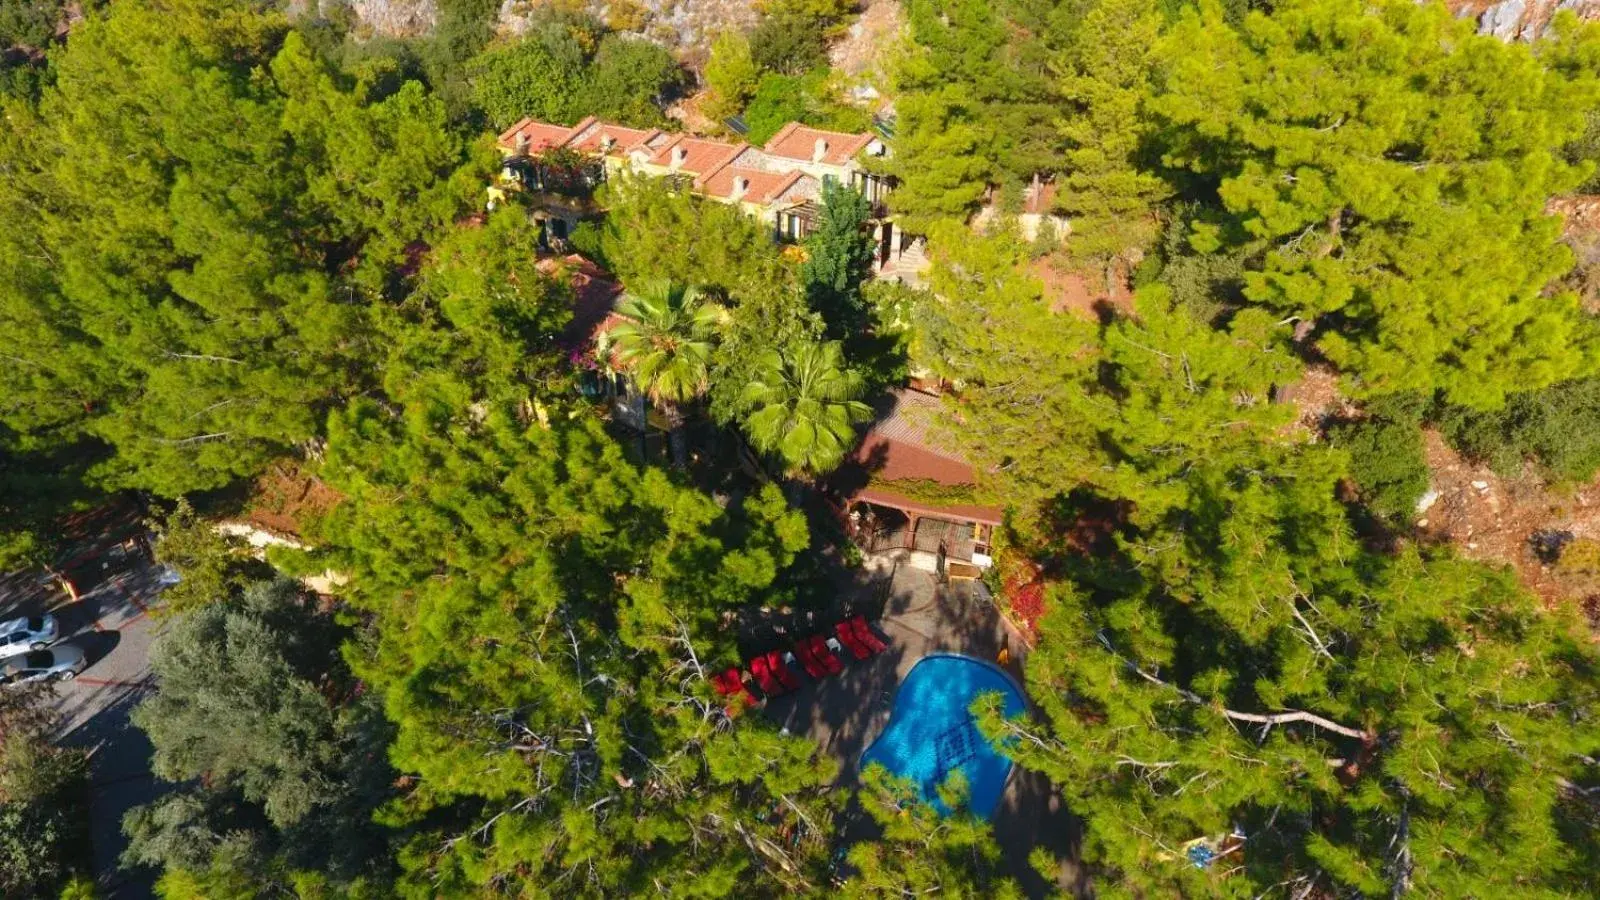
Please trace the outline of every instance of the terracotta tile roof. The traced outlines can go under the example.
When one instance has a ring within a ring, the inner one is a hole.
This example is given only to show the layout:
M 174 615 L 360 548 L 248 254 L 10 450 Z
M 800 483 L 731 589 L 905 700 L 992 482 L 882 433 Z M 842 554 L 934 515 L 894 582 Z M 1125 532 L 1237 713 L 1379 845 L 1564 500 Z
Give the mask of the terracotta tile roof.
M 822 161 L 834 165 L 844 164 L 875 140 L 871 133 L 854 134 L 811 128 L 795 123 L 788 124 L 765 145 L 764 154 L 778 159 L 761 159 L 761 150 L 744 145 L 679 135 L 669 135 L 657 129 L 635 129 L 603 122 L 591 116 L 570 127 L 523 119 L 499 135 L 498 144 L 508 150 L 515 149 L 517 135 L 526 135 L 533 152 L 557 145 L 565 145 L 582 152 L 599 152 L 603 137 L 614 138 L 613 153 L 646 150 L 653 164 L 669 167 L 672 147 L 682 145 L 689 154 L 679 169 L 694 175 L 705 175 L 743 155 L 740 164 L 755 168 L 786 168 L 785 162 L 812 162 L 818 139 L 826 143 Z
M 856 134 L 828 131 L 806 127 L 796 123 L 790 123 L 777 133 L 764 147 L 765 153 L 793 160 L 809 162 L 813 160 L 818 140 L 825 141 L 825 147 L 821 162 L 833 165 L 843 165 L 873 141 L 873 135 L 869 133 Z
M 669 136 L 660 129 L 650 129 L 642 134 L 638 140 L 620 149 L 624 152 L 630 152 L 636 150 L 650 150 L 652 142 L 660 143 Z
M 926 480 L 948 485 L 969 485 L 977 483 L 972 465 L 963 460 L 939 454 L 913 444 L 888 438 L 875 433 L 869 433 L 853 456 L 854 460 L 869 471 L 874 481 Z
M 684 161 L 676 167 L 676 171 L 696 175 L 708 174 L 730 161 L 742 151 L 744 145 L 735 145 L 717 141 L 680 136 L 661 145 L 650 158 L 650 163 L 664 167 L 671 167 L 675 149 L 681 147 L 686 153 Z
M 960 453 L 955 450 L 931 428 L 941 406 L 939 398 L 932 394 L 912 389 L 903 389 L 892 392 L 888 407 L 872 425 L 868 436 L 916 447 L 966 465 Z
M 617 300 L 623 292 L 622 286 L 592 262 L 577 254 L 572 254 L 561 260 L 547 259 L 537 263 L 538 269 L 546 275 L 559 278 L 564 274 L 574 291 L 573 316 L 557 340 L 560 346 L 570 351 L 585 350 L 598 336 L 625 319 L 614 311 Z
M 517 150 L 517 139 L 519 135 L 527 137 L 529 142 L 528 151 L 534 153 L 564 143 L 574 131 L 569 127 L 537 122 L 525 118 L 512 126 L 499 136 L 498 144 L 505 149 L 513 151 Z
M 608 152 L 616 155 L 625 152 L 630 148 L 647 140 L 652 134 L 652 130 L 634 129 L 595 121 L 582 130 L 575 130 L 566 143 L 567 148 L 582 152 L 597 153 L 601 152 L 605 139 L 610 138 L 612 143 Z
M 841 164 L 874 140 L 871 134 L 856 135 L 812 129 L 792 122 L 770 141 L 765 150 L 742 143 L 731 143 L 659 131 L 623 127 L 588 117 L 571 128 L 524 119 L 499 136 L 500 147 L 515 151 L 519 135 L 527 138 L 528 152 L 536 153 L 552 146 L 564 146 L 584 154 L 599 154 L 609 138 L 608 157 L 632 159 L 693 176 L 695 189 L 717 198 L 732 199 L 735 178 L 748 178 L 749 184 L 741 198 L 763 204 L 791 204 L 818 198 L 821 189 L 817 179 L 795 163 L 810 162 L 817 139 L 827 141 L 824 161 Z M 676 151 L 683 151 L 683 160 L 676 168 L 671 164 Z
M 732 199 L 736 179 L 743 178 L 746 182 L 746 189 L 740 198 L 751 202 L 768 203 L 780 196 L 794 181 L 803 176 L 800 172 L 781 173 L 750 169 L 729 165 L 719 169 L 704 180 L 700 188 L 708 196 Z
M 850 498 L 863 499 L 923 515 L 999 524 L 1003 513 L 999 508 L 969 504 L 938 505 L 896 494 L 888 485 L 900 480 L 929 481 L 947 485 L 975 485 L 977 476 L 972 465 L 932 432 L 930 415 L 940 406 L 937 397 L 907 388 L 894 393 L 879 406 L 880 414 L 849 461 L 831 481 Z

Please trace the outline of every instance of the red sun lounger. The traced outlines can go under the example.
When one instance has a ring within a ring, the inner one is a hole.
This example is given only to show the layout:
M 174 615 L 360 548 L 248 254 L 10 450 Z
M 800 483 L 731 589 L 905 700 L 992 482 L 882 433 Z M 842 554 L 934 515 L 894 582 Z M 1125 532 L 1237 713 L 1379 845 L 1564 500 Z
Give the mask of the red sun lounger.
M 766 654 L 768 668 L 781 683 L 786 690 L 796 690 L 801 686 L 801 682 L 790 669 L 781 652 L 775 650 Z
M 814 679 L 826 678 L 829 672 L 826 666 L 816 658 L 815 652 L 810 643 L 809 639 L 803 639 L 794 644 L 794 654 L 801 663 L 807 674 Z
M 767 657 L 763 656 L 758 656 L 750 661 L 750 670 L 761 690 L 769 698 L 785 693 L 785 689 L 769 669 Z
M 823 637 L 814 635 L 808 639 L 812 652 L 818 661 L 825 669 L 828 675 L 837 674 L 843 670 L 843 665 L 827 645 Z
M 836 624 L 835 631 L 840 642 L 852 655 L 857 660 L 863 660 L 872 655 L 872 651 L 866 646 L 860 642 L 853 630 L 844 621 Z
M 736 708 L 740 706 L 750 707 L 760 703 L 761 699 L 753 693 L 738 668 L 734 667 L 710 677 L 719 695 L 731 696 L 732 700 L 725 710 L 731 715 L 735 714 Z
M 870 628 L 862 616 L 858 615 L 847 622 L 859 641 L 874 652 L 881 652 L 888 647 Z
M 724 672 L 713 673 L 710 679 L 717 693 L 722 696 L 728 696 L 739 692 L 741 680 L 737 669 L 731 668 Z

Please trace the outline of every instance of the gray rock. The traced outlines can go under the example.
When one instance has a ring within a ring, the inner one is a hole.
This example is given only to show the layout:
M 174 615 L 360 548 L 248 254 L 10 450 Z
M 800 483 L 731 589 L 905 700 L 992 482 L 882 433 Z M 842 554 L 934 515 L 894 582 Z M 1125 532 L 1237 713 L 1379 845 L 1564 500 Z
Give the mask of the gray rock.
M 394 37 L 411 37 L 431 33 L 436 21 L 437 11 L 434 0 L 347 0 L 361 23 L 373 34 Z
M 1485 11 L 1479 19 L 1479 33 L 1493 36 L 1508 41 L 1516 39 L 1520 32 L 1526 7 L 1525 0 L 1504 0 Z
M 1431 488 L 1418 500 L 1415 511 L 1419 514 L 1425 513 L 1437 502 L 1440 497 L 1440 492 Z M 1423 520 L 1421 524 L 1425 524 L 1426 520 Z

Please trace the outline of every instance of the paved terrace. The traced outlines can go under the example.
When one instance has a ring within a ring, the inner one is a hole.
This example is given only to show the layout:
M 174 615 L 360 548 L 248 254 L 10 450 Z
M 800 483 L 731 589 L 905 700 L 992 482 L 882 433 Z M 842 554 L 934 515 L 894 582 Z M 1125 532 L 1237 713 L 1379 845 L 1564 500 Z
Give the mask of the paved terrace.
M 866 616 L 889 646 L 885 652 L 860 662 L 844 657 L 845 671 L 818 683 L 807 679 L 800 691 L 771 701 L 765 712 L 793 733 L 807 735 L 841 764 L 840 783 L 854 788 L 858 778 L 857 760 L 888 722 L 896 689 L 906 674 L 922 657 L 934 652 L 953 652 L 998 662 L 1003 650 L 1008 660 L 1002 665 L 1020 684 L 1027 647 L 982 590 L 969 583 L 938 585 L 933 575 L 880 555 L 876 566 L 857 572 L 851 583 L 841 585 L 839 609 L 829 621 L 857 611 Z M 1060 859 L 1075 859 L 1080 825 L 1043 776 L 1015 768 L 993 822 L 1010 870 L 1031 896 L 1043 896 L 1049 885 L 1027 866 L 1027 854 L 1036 845 L 1045 846 Z M 1057 879 L 1063 887 L 1079 887 L 1077 867 L 1067 864 Z

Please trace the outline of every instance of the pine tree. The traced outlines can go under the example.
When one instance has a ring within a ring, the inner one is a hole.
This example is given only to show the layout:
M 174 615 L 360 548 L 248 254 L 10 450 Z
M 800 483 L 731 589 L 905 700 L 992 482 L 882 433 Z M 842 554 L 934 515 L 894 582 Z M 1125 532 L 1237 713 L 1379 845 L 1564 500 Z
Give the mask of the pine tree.
M 494 403 L 466 407 L 416 396 L 398 416 L 370 402 L 355 405 L 332 423 L 326 472 L 348 499 L 322 529 L 329 564 L 349 573 L 351 598 L 374 617 L 378 643 L 358 660 L 360 675 L 381 692 L 398 733 L 390 758 L 416 780 L 383 818 L 416 834 L 401 857 L 413 895 L 540 891 L 572 896 L 613 896 L 663 892 L 717 897 L 740 889 L 807 891 L 824 879 L 832 809 L 821 787 L 833 774 L 811 746 L 756 720 L 728 720 L 704 676 L 733 650 L 723 614 L 757 595 L 808 541 L 803 521 L 772 489 L 725 513 L 711 498 L 674 486 L 663 472 L 631 467 L 593 421 L 552 415 L 550 427 L 519 424 L 515 407 Z
M 608 212 L 592 248 L 584 248 L 625 284 L 661 279 L 700 286 L 717 294 L 741 298 L 793 291 L 794 271 L 781 257 L 770 228 L 732 205 L 705 201 L 686 191 L 675 191 L 665 179 L 625 175 L 608 181 L 600 197 Z
M 923 800 L 916 785 L 897 781 L 883 769 L 875 766 L 862 773 L 863 786 L 857 795 L 869 816 L 883 831 L 882 837 L 857 843 L 846 856 L 852 871 L 843 884 L 841 895 L 852 898 L 906 897 L 930 894 L 958 898 L 1021 898 L 1022 892 L 1014 880 L 1000 874 L 1000 852 L 989 823 L 965 810 L 965 790 L 959 772 L 940 788 L 941 799 L 953 813 L 945 817 Z
M 750 41 L 743 33 L 735 30 L 727 30 L 718 35 L 711 43 L 710 56 L 705 68 L 704 79 L 709 93 L 704 103 L 707 116 L 718 122 L 739 114 L 755 91 L 761 73 L 751 56 Z
M 1161 17 L 1156 7 L 1147 0 L 1100 0 L 1084 11 L 1063 6 L 1059 15 L 1070 30 L 1062 61 L 1062 95 L 1067 105 L 1061 128 L 1067 145 L 1057 205 L 1071 220 L 1072 234 L 1067 246 L 1075 255 L 1104 264 L 1149 246 L 1158 232 L 1155 207 L 1171 190 L 1159 176 L 1149 170 L 1143 155 L 1153 127 L 1145 105 L 1153 92 L 1151 56 L 1159 36 Z
M 1245 296 L 1284 317 L 1297 317 L 1360 393 L 1439 390 L 1452 402 L 1483 408 L 1497 407 L 1509 391 L 1540 388 L 1592 368 L 1593 324 L 1580 316 L 1575 296 L 1546 290 L 1572 263 L 1546 202 L 1580 183 L 1585 171 L 1564 161 L 1561 147 L 1579 134 L 1597 91 L 1594 32 L 1559 23 L 1553 43 L 1540 51 L 1473 33 L 1473 23 L 1452 18 L 1442 5 L 1346 0 L 1299 0 L 1247 15 L 1238 28 L 1213 4 L 1185 12 L 1157 50 L 1165 89 L 1153 101 L 1169 164 L 1192 174 L 1216 205 L 1196 221 L 1190 242 L 1201 251 L 1256 242 L 1266 261 L 1246 276 Z
M 824 183 L 821 196 L 822 205 L 816 229 L 806 240 L 807 257 L 801 267 L 800 278 L 811 307 L 822 317 L 829 335 L 837 339 L 859 334 L 867 323 L 867 313 L 861 287 L 870 276 L 874 255 L 874 242 L 868 230 L 871 208 L 866 198 L 854 189 L 830 181 Z
M 909 231 L 924 232 L 939 218 L 964 217 L 977 208 L 990 184 L 1001 182 L 1021 183 L 1059 165 L 1060 141 L 1051 131 L 1036 126 L 1054 117 L 1054 95 L 1041 36 L 1043 24 L 1024 1 L 995 4 L 973 0 L 917 0 L 906 7 L 912 41 L 896 61 L 897 115 L 894 155 L 888 166 L 901 183 L 888 200 Z
M 1015 505 L 1025 508 L 1031 500 L 1056 494 L 1066 482 L 1063 470 L 1063 453 L 1081 459 L 1084 435 L 1100 422 L 1101 413 L 1086 408 L 1084 387 L 1095 377 L 1098 353 L 1094 325 L 1077 318 L 1051 311 L 1039 280 L 1021 267 L 1026 252 L 1015 233 L 970 234 L 964 226 L 951 226 L 930 236 L 934 259 L 930 275 L 931 294 L 912 317 L 911 364 L 962 387 L 959 404 L 951 403 L 951 416 L 940 430 L 973 461 L 979 473 L 1007 472 L 1006 487 Z
M 1181 533 L 1145 527 L 1121 540 L 1122 557 L 1093 579 L 1102 596 L 1066 589 L 1055 592 L 1028 670 L 1030 692 L 1051 723 L 1045 736 L 1018 740 L 1019 761 L 1048 775 L 1087 820 L 1085 853 L 1107 895 L 1198 894 L 1253 896 L 1275 884 L 1302 890 L 1383 895 L 1410 890 L 1447 896 L 1573 896 L 1594 891 L 1595 840 L 1583 824 L 1594 815 L 1583 758 L 1593 753 L 1594 653 L 1568 621 L 1545 614 L 1508 576 L 1471 563 L 1406 554 L 1394 561 L 1361 554 L 1344 539 L 1315 544 L 1282 488 L 1262 481 L 1230 496 L 1225 541 L 1188 551 L 1184 567 L 1147 568 L 1146 547 L 1186 540 Z M 1223 856 L 1201 869 L 1187 858 L 1186 845 L 1204 838 Z M 1337 509 L 1310 513 L 1314 529 L 1342 528 Z M 1231 852 L 1220 840 L 1237 829 L 1246 841 Z
M 250 583 L 271 579 L 271 567 L 251 555 L 242 538 L 218 532 L 214 523 L 198 516 L 186 499 L 180 499 L 172 511 L 161 518 L 146 524 L 155 533 L 154 556 L 158 563 L 180 575 L 180 579 L 162 590 L 160 605 L 152 611 L 157 616 L 179 615 L 193 609 L 234 598 Z
M 0 695 L 0 891 L 9 896 L 54 896 L 79 862 L 80 848 L 87 840 L 87 754 L 81 749 L 58 746 L 51 739 L 59 724 L 50 689 L 39 686 L 8 686 Z
M 1057 389 L 1064 405 L 1075 390 L 1091 422 L 1084 431 L 1055 431 L 1062 446 L 1045 455 L 1020 455 L 1003 476 L 1018 484 L 1013 497 L 1055 493 L 1022 536 L 1058 581 L 1027 666 L 1030 694 L 1049 722 L 1045 728 L 989 723 L 997 738 L 1010 734 L 1019 763 L 1045 773 L 1087 820 L 1084 856 L 1096 870 L 1098 890 L 1110 896 L 1199 895 L 1254 896 L 1276 884 L 1309 891 L 1383 893 L 1409 886 L 1450 897 L 1512 892 L 1557 896 L 1590 892 L 1594 838 L 1577 823 L 1589 818 L 1594 705 L 1600 698 L 1593 652 L 1568 618 L 1543 612 L 1506 574 L 1443 556 L 1380 556 L 1358 544 L 1336 495 L 1349 464 L 1339 450 L 1304 443 L 1285 427 L 1293 410 L 1266 402 L 1269 391 L 1297 373 L 1280 324 L 1262 310 L 1244 310 L 1218 331 L 1152 289 L 1138 296 L 1138 317 L 1111 323 L 1093 376 Z M 1109 542 L 1089 555 L 1066 534 L 1088 517 Z M 1222 856 L 1201 869 L 1187 857 L 1195 840 Z M 983 410 L 961 410 L 980 429 L 994 426 Z M 1228 845 L 1235 828 L 1246 837 L 1241 848 Z
M 387 397 L 403 401 L 415 396 L 452 395 L 466 401 L 489 398 L 507 402 L 531 402 L 536 393 L 561 390 L 570 384 L 570 374 L 564 370 L 565 352 L 558 342 L 572 318 L 574 300 L 570 285 L 539 269 L 537 234 L 522 211 L 513 208 L 496 211 L 483 224 L 464 220 L 440 237 L 418 279 L 417 289 L 398 307 L 381 310 L 377 325 L 388 347 L 381 384 Z
M 8 354 L 23 362 L 4 376 L 16 399 L 0 410 L 7 427 L 61 444 L 92 438 L 115 449 L 88 474 L 99 487 L 138 487 L 173 497 L 257 473 L 266 461 L 315 440 L 331 399 L 363 387 L 373 358 L 368 303 L 404 280 L 397 271 L 411 246 L 448 220 L 467 193 L 466 181 L 449 181 L 464 151 L 444 129 L 442 109 L 417 86 L 401 86 L 391 95 L 337 73 L 316 58 L 279 13 L 209 0 L 120 4 L 77 25 L 36 110 L 8 108 L 6 200 L 20 203 L 16 223 L 0 230 L 0 321 L 25 344 Z

